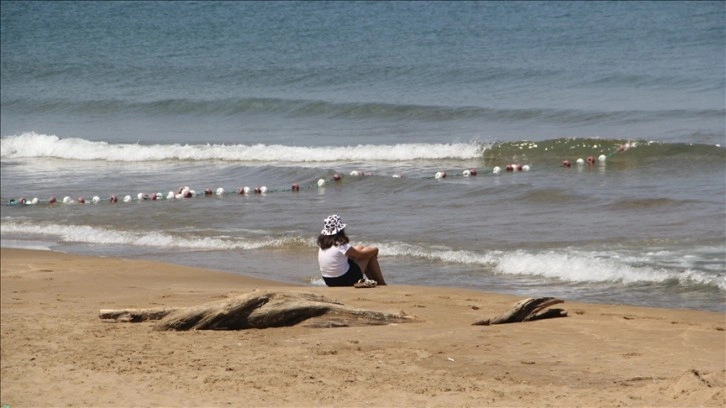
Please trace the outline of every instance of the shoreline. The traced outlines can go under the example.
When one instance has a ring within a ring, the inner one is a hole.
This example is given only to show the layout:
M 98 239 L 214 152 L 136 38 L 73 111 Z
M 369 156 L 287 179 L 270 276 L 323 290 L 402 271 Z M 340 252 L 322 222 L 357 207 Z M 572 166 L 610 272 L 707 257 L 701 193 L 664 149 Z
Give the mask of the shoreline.
M 317 268 L 317 260 L 315 256 L 311 256 L 304 268 L 305 274 L 285 273 L 272 277 L 268 277 L 269 263 L 278 271 L 285 270 L 295 270 L 300 265 L 287 261 L 282 261 L 272 252 L 261 250 L 250 250 L 251 255 L 233 264 L 226 258 L 219 262 L 220 267 L 216 268 L 209 263 L 217 259 L 213 255 L 204 262 L 198 262 L 185 258 L 159 255 L 151 256 L 138 255 L 126 256 L 104 251 L 96 253 L 82 250 L 66 249 L 54 249 L 44 246 L 35 247 L 22 244 L 15 245 L 2 242 L 1 248 L 7 250 L 24 250 L 53 252 L 72 255 L 106 258 L 119 258 L 160 263 L 225 273 L 254 279 L 258 279 L 279 285 L 314 287 L 324 287 Z M 671 298 L 678 293 L 663 294 L 651 293 L 647 299 L 643 301 L 642 292 L 635 292 L 626 299 L 621 296 L 610 298 L 603 296 L 587 296 L 588 288 L 579 289 L 576 293 L 571 290 L 566 291 L 556 286 L 550 289 L 546 286 L 542 286 L 522 292 L 515 290 L 516 284 L 510 282 L 498 283 L 478 286 L 474 284 L 443 282 L 419 282 L 410 284 L 414 286 L 470 290 L 483 293 L 496 294 L 515 297 L 519 299 L 534 296 L 555 296 L 571 302 L 606 305 L 614 305 L 675 310 L 689 310 L 722 313 L 726 313 L 726 307 L 722 301 L 717 304 L 715 299 L 709 298 L 708 302 L 699 303 L 687 302 Z M 409 283 L 396 280 L 405 274 L 397 276 L 389 273 L 389 278 L 397 285 Z M 396 269 L 387 263 L 384 267 Z M 614 292 L 621 288 L 613 288 Z M 508 291 L 501 287 L 508 287 Z M 596 292 L 601 291 L 601 287 Z
M 474 321 L 506 312 L 520 297 L 464 289 L 394 285 L 370 289 L 336 288 L 293 285 L 230 273 L 149 261 L 75 255 L 26 249 L 0 248 L 2 301 L 2 383 L 0 403 L 11 406 L 497 406 L 722 406 L 726 401 L 724 378 L 726 373 L 726 313 L 569 302 L 557 306 L 569 312 L 566 318 L 491 326 L 471 326 Z M 382 326 L 315 328 L 298 326 L 234 331 L 153 332 L 151 323 L 114 323 L 98 319 L 99 309 L 195 305 L 244 294 L 256 289 L 313 293 L 335 299 L 347 306 L 414 316 L 418 322 Z

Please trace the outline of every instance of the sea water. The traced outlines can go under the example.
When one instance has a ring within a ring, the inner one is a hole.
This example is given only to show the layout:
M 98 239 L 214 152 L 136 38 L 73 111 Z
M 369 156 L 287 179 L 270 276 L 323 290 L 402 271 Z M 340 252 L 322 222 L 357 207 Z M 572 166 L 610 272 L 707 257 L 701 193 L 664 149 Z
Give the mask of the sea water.
M 377 246 L 388 283 L 461 287 L 526 296 L 556 296 L 568 300 L 726 311 L 726 186 L 725 119 L 726 4 L 722 2 L 81 2 L 4 2 L 1 9 L 1 147 L 2 245 L 174 262 L 304 285 L 320 285 L 315 242 L 327 214 L 340 214 L 354 243 Z M 192 198 L 174 198 L 187 185 Z

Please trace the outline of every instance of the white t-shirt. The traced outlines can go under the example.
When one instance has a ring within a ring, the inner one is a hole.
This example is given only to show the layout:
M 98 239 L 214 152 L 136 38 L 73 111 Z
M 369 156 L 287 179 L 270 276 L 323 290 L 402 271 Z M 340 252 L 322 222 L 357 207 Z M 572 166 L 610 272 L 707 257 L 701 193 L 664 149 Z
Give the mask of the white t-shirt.
M 329 278 L 339 277 L 345 274 L 349 269 L 348 258 L 345 253 L 351 248 L 350 244 L 342 244 L 338 246 L 332 246 L 325 250 L 319 248 L 318 259 L 322 276 Z

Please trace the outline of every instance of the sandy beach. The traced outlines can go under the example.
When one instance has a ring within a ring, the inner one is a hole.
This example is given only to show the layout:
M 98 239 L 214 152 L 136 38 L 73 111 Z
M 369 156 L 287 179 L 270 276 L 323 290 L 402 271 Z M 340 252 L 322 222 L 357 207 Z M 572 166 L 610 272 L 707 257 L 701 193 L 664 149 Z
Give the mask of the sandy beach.
M 567 310 L 568 317 L 521 323 L 473 327 L 475 321 L 505 312 L 521 298 L 459 289 L 393 285 L 368 289 L 288 286 L 233 274 L 137 260 L 78 256 L 46 251 L 2 249 L 1 378 L 1 404 L 10 407 L 153 407 L 292 406 L 399 407 L 439 406 L 674 407 L 725 406 L 726 324 L 723 313 L 585 304 L 566 301 L 557 307 Z M 99 319 L 99 309 L 190 306 L 245 294 L 256 289 L 322 294 L 352 307 L 414 316 L 416 322 L 378 326 L 318 328 L 300 326 L 232 331 L 154 331 L 152 322 L 124 323 Z

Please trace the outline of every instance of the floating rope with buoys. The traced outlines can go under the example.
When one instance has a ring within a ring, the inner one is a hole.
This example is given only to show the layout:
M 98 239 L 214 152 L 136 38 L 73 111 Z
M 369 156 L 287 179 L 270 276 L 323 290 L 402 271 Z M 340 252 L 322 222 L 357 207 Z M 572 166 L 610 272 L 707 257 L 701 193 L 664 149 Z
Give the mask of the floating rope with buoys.
M 338 183 L 342 181 L 342 176 L 337 173 L 329 178 L 320 178 L 316 182 L 303 185 L 294 183 L 288 188 L 271 189 L 264 185 L 254 187 L 244 186 L 232 191 L 228 191 L 222 187 L 216 189 L 206 188 L 202 191 L 197 191 L 187 186 L 183 186 L 178 189 L 165 194 L 161 192 L 153 193 L 139 193 L 135 196 L 129 195 L 112 195 L 104 200 L 97 195 L 89 199 L 82 197 L 76 199 L 66 196 L 60 201 L 54 195 L 45 201 L 36 197 L 30 200 L 23 198 L 7 200 L 6 205 L 16 206 L 46 204 L 98 204 L 104 202 L 112 204 L 120 202 L 125 203 L 132 202 L 189 199 L 189 198 L 234 195 L 265 195 L 269 193 L 288 192 L 298 192 L 302 190 L 317 188 L 323 188 L 329 183 Z M 502 168 L 498 166 L 491 170 L 491 174 L 498 174 L 504 171 L 511 172 L 528 171 L 532 168 L 528 165 L 510 164 Z M 454 173 L 450 176 L 469 177 L 477 176 L 477 169 L 469 168 L 458 173 Z M 444 179 L 448 174 L 444 171 L 440 171 L 427 178 L 436 179 Z M 361 177 L 371 175 L 354 169 L 349 175 L 353 177 Z M 393 174 L 392 178 L 404 178 L 402 174 Z
M 65 196 L 59 203 L 68 204 L 97 204 L 102 202 L 115 203 L 121 202 L 170 200 L 185 199 L 201 197 L 232 195 L 264 195 L 269 193 L 286 192 L 297 192 L 308 189 L 325 187 L 330 182 L 342 182 L 342 176 L 337 173 L 329 179 L 321 178 L 314 183 L 303 185 L 295 183 L 287 188 L 270 189 L 264 185 L 255 187 L 244 186 L 229 192 L 221 187 L 214 190 L 206 188 L 202 193 L 185 186 L 173 191 L 169 191 L 166 195 L 160 192 L 151 194 L 139 193 L 134 197 L 125 194 L 120 200 L 118 195 L 113 195 L 103 200 L 98 196 L 93 196 L 90 200 L 80 197 L 74 200 L 69 196 Z M 47 200 L 41 200 L 36 197 L 30 200 L 22 198 L 8 200 L 6 205 L 18 206 L 42 204 L 55 204 L 59 202 L 56 197 L 52 196 Z M 509 164 L 503 167 L 498 166 L 491 168 L 491 174 L 499 174 L 503 172 L 530 172 L 531 166 L 527 164 Z M 627 150 L 631 147 L 635 147 L 635 143 L 626 143 L 619 146 L 609 153 L 598 156 L 597 161 L 603 164 L 611 157 L 616 154 Z M 469 168 L 450 176 L 469 177 L 477 176 L 477 169 Z M 591 166 L 596 163 L 594 156 L 588 156 L 586 160 L 581 158 L 576 160 L 577 165 L 582 165 L 586 163 Z M 448 174 L 444 171 L 439 171 L 432 176 L 423 178 L 428 179 L 446 179 Z M 349 176 L 358 177 L 371 175 L 354 169 Z M 569 168 L 572 163 L 568 160 L 564 160 L 561 166 Z M 393 174 L 392 178 L 403 178 L 402 174 Z
M 609 158 L 618 153 L 624 152 L 632 147 L 636 147 L 636 142 L 628 142 L 620 145 L 607 154 L 602 154 L 597 157 L 597 162 L 604 164 Z M 587 163 L 588 166 L 592 166 L 596 163 L 596 159 L 592 156 L 588 156 L 586 159 L 578 158 L 575 163 L 579 166 L 583 166 Z M 568 160 L 564 160 L 561 165 L 568 168 L 573 164 Z
M 337 173 L 328 179 L 320 178 L 314 183 L 302 185 L 294 183 L 288 188 L 269 189 L 265 186 L 253 187 L 246 186 L 230 192 L 221 187 L 214 190 L 206 187 L 202 193 L 185 186 L 175 191 L 170 191 L 166 194 L 160 193 L 139 193 L 134 197 L 125 194 L 119 201 L 119 196 L 113 195 L 105 199 L 95 196 L 88 200 L 83 197 L 79 197 L 75 200 L 68 196 L 63 198 L 60 203 L 67 204 L 97 204 L 103 202 L 114 204 L 120 202 L 174 200 L 201 197 L 233 195 L 251 195 L 255 194 L 264 195 L 269 193 L 288 192 L 295 192 L 315 188 L 323 188 L 328 183 L 342 181 L 343 177 Z M 41 200 L 36 197 L 27 201 L 25 198 L 10 199 L 6 203 L 4 198 L 0 200 L 7 205 L 17 206 L 43 204 L 55 204 L 59 201 L 52 195 L 48 200 Z M 530 164 L 509 164 L 503 167 L 496 166 L 491 169 L 491 174 L 498 174 L 504 171 L 509 173 L 524 172 L 531 170 Z M 612 156 L 637 146 L 635 142 L 628 142 L 617 146 L 607 154 L 598 155 L 597 162 L 603 164 Z M 476 169 L 470 168 L 457 173 L 452 173 L 452 177 L 472 177 L 478 174 Z M 587 159 L 578 158 L 575 162 L 579 166 L 583 166 L 587 163 L 590 167 L 596 164 L 595 156 L 588 156 Z M 439 171 L 432 176 L 423 178 L 428 179 L 446 179 L 448 174 L 444 171 Z M 358 170 L 354 170 L 349 173 L 353 177 L 358 177 L 372 175 Z M 562 162 L 562 167 L 571 167 L 572 163 L 567 159 Z M 393 178 L 403 178 L 402 174 L 393 174 Z

